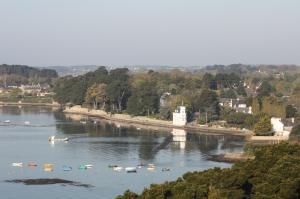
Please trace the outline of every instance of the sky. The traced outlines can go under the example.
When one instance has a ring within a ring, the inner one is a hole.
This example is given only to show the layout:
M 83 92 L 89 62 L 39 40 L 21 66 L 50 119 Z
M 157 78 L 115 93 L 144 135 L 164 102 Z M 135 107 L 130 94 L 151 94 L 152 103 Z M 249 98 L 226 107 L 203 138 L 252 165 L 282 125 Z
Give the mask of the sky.
M 0 64 L 21 64 L 35 66 L 74 65 L 111 65 L 115 66 L 140 65 L 204 66 L 202 65 L 239 63 L 250 64 L 300 64 L 300 0 L 294 0 L 139 0 L 0 0 Z

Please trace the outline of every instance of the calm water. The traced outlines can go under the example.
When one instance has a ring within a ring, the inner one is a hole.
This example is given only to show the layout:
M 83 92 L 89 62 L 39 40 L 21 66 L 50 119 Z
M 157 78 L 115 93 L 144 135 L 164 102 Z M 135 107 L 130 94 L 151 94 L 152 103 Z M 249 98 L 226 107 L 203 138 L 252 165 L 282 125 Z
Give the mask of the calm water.
M 188 171 L 202 170 L 214 167 L 230 167 L 230 164 L 205 160 L 208 154 L 224 153 L 226 151 L 242 151 L 243 142 L 241 138 L 230 136 L 201 135 L 188 132 L 173 131 L 174 136 L 169 132 L 159 132 L 151 130 L 138 130 L 132 127 L 125 127 L 101 121 L 97 126 L 90 122 L 83 124 L 78 121 L 78 117 L 71 119 L 61 113 L 48 108 L 32 107 L 0 107 L 0 188 L 1 198 L 9 199 L 24 198 L 62 199 L 71 198 L 112 198 L 128 189 L 139 192 L 145 187 L 153 183 L 159 183 L 176 179 Z M 56 185 L 28 185 L 8 183 L 4 180 L 19 179 L 26 178 L 59 178 L 94 185 L 90 188 Z M 135 166 L 140 163 L 154 163 L 158 168 L 154 171 L 149 171 L 145 168 L 139 169 L 137 173 L 114 172 L 108 165 Z M 52 135 L 71 138 L 69 142 L 48 143 L 48 137 Z M 44 172 L 41 165 L 45 163 L 54 163 L 54 172 Z M 83 171 L 78 169 L 79 164 L 94 164 L 93 169 Z M 26 166 L 29 161 L 35 161 L 39 166 L 33 170 Z M 73 171 L 67 172 L 62 171 L 62 165 L 69 165 L 73 167 Z M 21 168 L 10 166 L 14 162 L 22 162 L 26 164 Z M 161 172 L 164 167 L 172 168 L 170 172 Z M 9 119 L 12 123 L 8 126 L 2 122 Z M 23 125 L 25 121 L 30 121 L 30 126 Z

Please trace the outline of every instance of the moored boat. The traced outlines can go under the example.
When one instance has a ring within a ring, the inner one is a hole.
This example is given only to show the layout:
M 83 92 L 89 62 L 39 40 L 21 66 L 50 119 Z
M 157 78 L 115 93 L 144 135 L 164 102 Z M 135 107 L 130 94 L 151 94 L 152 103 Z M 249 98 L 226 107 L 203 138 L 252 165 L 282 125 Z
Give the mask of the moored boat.
M 72 169 L 72 167 L 70 166 L 64 165 L 63 167 L 63 171 L 71 171 Z
M 170 171 L 170 168 L 162 168 L 162 172 Z
M 114 167 L 113 170 L 116 171 L 120 171 L 124 168 L 123 167 L 117 166 L 118 167 Z
M 156 169 L 156 166 L 153 164 L 148 164 L 148 166 L 147 170 L 148 170 L 152 171 Z
M 49 172 L 53 171 L 53 169 L 54 165 L 49 163 L 47 163 L 43 165 L 43 167 L 44 171 Z
M 93 165 L 89 164 L 87 164 L 83 166 L 87 167 L 85 168 L 88 169 L 93 168 Z
M 136 167 L 126 167 L 125 170 L 127 173 L 136 173 L 137 171 Z
M 12 163 L 12 166 L 17 167 L 22 167 L 23 165 L 24 164 L 20 162 L 18 163 Z
M 81 170 L 86 170 L 87 169 L 85 165 L 80 165 L 79 168 Z
M 37 163 L 33 162 L 29 162 L 28 165 L 28 167 L 37 167 L 38 166 Z

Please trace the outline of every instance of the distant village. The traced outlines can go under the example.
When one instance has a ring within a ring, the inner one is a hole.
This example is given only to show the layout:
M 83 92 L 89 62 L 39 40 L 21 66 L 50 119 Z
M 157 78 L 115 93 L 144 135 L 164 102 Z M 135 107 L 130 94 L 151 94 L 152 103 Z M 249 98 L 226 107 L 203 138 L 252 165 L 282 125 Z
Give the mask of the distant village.
M 21 92 L 18 93 L 21 95 L 26 95 L 40 97 L 53 96 L 55 92 L 51 92 L 50 87 L 48 84 L 42 84 L 42 85 L 38 83 L 39 84 L 31 84 L 25 85 L 21 84 L 20 86 L 12 86 L 0 87 L 0 94 L 9 94 L 13 92 L 17 89 Z

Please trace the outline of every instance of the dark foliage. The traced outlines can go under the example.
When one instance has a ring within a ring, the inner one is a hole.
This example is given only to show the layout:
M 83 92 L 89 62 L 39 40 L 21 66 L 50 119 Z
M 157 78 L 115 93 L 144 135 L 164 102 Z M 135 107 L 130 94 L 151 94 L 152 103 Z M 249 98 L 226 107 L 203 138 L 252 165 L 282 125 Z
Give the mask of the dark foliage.
M 0 65 L 0 76 L 5 76 L 7 85 L 17 85 L 31 83 L 51 83 L 52 80 L 58 77 L 58 75 L 56 71 L 51 69 L 43 69 L 35 68 L 23 65 L 8 65 L 2 64 L 4 65 Z
M 266 198 L 274 198 L 295 199 L 299 198 L 300 190 L 300 146 L 297 144 L 280 143 L 282 144 L 254 148 L 255 159 L 237 163 L 229 169 L 224 169 L 216 168 L 198 172 L 190 172 L 185 174 L 176 181 L 163 183 L 159 185 L 155 184 L 145 189 L 140 195 L 127 191 L 121 196 L 116 197 L 119 199 L 152 199 L 156 198 L 169 199 L 205 199 L 212 198 L 217 199 L 221 198 L 228 199 Z

